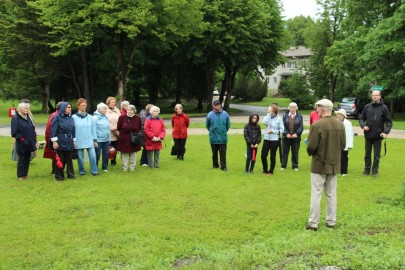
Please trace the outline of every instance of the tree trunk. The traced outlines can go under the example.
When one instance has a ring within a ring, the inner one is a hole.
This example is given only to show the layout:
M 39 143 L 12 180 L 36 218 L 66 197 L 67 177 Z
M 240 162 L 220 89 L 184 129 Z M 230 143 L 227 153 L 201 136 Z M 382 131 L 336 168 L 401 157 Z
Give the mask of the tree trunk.
M 207 90 L 206 95 L 207 99 L 206 104 L 206 109 L 208 113 L 212 108 L 212 97 L 215 85 L 215 80 L 214 73 L 215 75 L 216 66 L 215 62 L 209 62 L 209 61 L 205 63 L 206 76 L 207 86 Z
M 88 71 L 87 56 L 87 52 L 85 48 L 82 48 L 80 49 L 81 55 L 82 72 L 83 78 L 83 97 L 88 100 L 86 101 L 91 104 L 90 90 L 89 83 Z M 81 97 L 80 95 L 79 98 Z
M 48 111 L 48 106 L 50 91 L 50 83 L 47 81 L 46 80 L 44 87 L 45 92 L 43 93 L 42 98 L 42 105 L 41 112 L 43 113 L 47 113 Z
M 117 74 L 116 78 L 117 84 L 117 93 L 118 99 L 122 101 L 126 98 L 126 77 L 127 73 L 126 66 L 124 63 L 124 38 L 122 34 L 121 34 L 119 38 L 119 41 L 117 45 L 118 50 L 117 51 Z

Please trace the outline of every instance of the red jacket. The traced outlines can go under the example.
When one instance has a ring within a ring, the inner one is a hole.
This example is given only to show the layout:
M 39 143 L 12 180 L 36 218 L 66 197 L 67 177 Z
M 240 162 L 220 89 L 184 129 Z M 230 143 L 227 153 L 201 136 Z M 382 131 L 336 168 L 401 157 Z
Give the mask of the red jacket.
M 189 126 L 190 122 L 189 117 L 185 114 L 184 113 L 180 114 L 175 113 L 172 117 L 172 129 L 173 127 L 172 133 L 172 137 L 175 139 L 184 139 L 188 137 L 187 130 L 187 129 Z
M 44 149 L 43 158 L 55 159 L 55 151 L 50 149 L 49 150 L 49 145 L 51 136 L 51 132 L 52 118 L 56 115 L 58 114 L 58 110 L 57 110 L 49 116 L 45 131 L 45 138 L 46 144 Z
M 117 150 L 123 153 L 130 153 L 137 152 L 141 149 L 141 145 L 134 145 L 131 143 L 130 132 L 137 132 L 141 131 L 141 118 L 137 115 L 132 116 L 134 117 L 129 117 L 126 115 L 121 115 L 118 120 L 117 126 L 117 130 L 119 131 Z
M 163 121 L 160 117 L 154 118 L 150 117 L 149 115 L 145 122 L 144 126 L 145 140 L 145 149 L 149 151 L 152 150 L 158 150 L 162 149 L 162 142 L 160 141 L 152 141 L 153 136 L 154 137 L 159 137 L 162 141 L 165 137 L 166 133 L 166 128 Z

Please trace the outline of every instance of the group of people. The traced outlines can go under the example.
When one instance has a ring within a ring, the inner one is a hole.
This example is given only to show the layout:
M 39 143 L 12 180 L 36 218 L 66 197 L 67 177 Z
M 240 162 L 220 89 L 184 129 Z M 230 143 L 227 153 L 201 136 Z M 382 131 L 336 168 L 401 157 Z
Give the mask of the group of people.
M 166 128 L 162 119 L 159 115 L 160 109 L 156 106 L 149 104 L 137 115 L 136 107 L 127 101 L 121 102 L 121 110 L 116 107 L 116 98 L 108 97 L 105 103 L 99 103 L 93 115 L 87 114 L 87 101 L 81 98 L 76 101 L 77 112 L 72 115 L 72 104 L 68 102 L 59 102 L 56 106 L 56 110 L 48 119 L 45 131 L 45 139 L 46 143 L 43 157 L 52 159 L 52 173 L 56 180 L 65 180 L 65 168 L 67 178 L 74 179 L 75 175 L 73 160 L 77 159 L 79 175 L 86 175 L 84 152 L 87 151 L 91 175 L 95 176 L 99 175 L 99 162 L 101 158 L 101 170 L 108 173 L 108 166 L 116 166 L 116 154 L 118 150 L 121 154 L 123 172 L 134 171 L 137 161 L 137 153 L 143 149 L 140 164 L 152 168 L 159 168 L 159 154 L 166 135 Z M 17 155 L 17 179 L 22 180 L 28 178 L 29 165 L 32 158 L 32 153 L 36 153 L 37 136 L 29 102 L 23 100 L 18 106 L 17 113 L 12 117 L 11 126 L 11 134 L 15 141 L 13 148 Z M 183 111 L 183 106 L 178 103 L 175 107 L 175 112 L 172 117 L 173 137 L 178 160 L 184 160 L 185 147 L 187 136 L 187 129 L 190 123 L 189 118 Z
M 151 168 L 159 168 L 159 155 L 166 132 L 165 124 L 159 116 L 160 109 L 150 103 L 136 116 L 136 107 L 125 101 L 121 103 L 121 111 L 116 106 L 116 99 L 110 96 L 105 103 L 98 104 L 93 116 L 86 113 L 87 101 L 81 98 L 76 102 L 77 113 L 72 116 L 72 105 L 67 102 L 58 102 L 57 111 L 50 116 L 47 124 L 45 137 L 48 142 L 43 157 L 52 159 L 52 172 L 57 180 L 63 180 L 66 166 L 68 178 L 75 178 L 72 159 L 77 158 L 80 176 L 86 174 L 84 163 L 84 150 L 87 150 L 91 175 L 98 175 L 98 162 L 102 156 L 102 170 L 108 173 L 108 153 L 113 147 L 122 153 L 122 171 L 134 171 L 136 164 L 137 153 L 142 149 L 141 166 L 146 164 Z M 312 156 L 311 169 L 311 195 L 309 219 L 305 229 L 318 231 L 321 195 L 325 189 L 327 203 L 326 212 L 326 227 L 334 228 L 336 224 L 337 200 L 336 192 L 337 184 L 337 174 L 347 175 L 348 168 L 348 152 L 353 146 L 353 134 L 351 122 L 347 118 L 345 110 L 336 111 L 336 117 L 332 117 L 334 104 L 326 98 L 315 103 L 315 111 L 311 113 L 310 130 L 306 142 L 308 155 Z M 261 154 L 263 173 L 270 176 L 274 173 L 277 151 L 281 146 L 281 170 L 286 170 L 290 150 L 291 152 L 292 169 L 298 172 L 298 156 L 303 128 L 303 118 L 296 103 L 292 102 L 281 119 L 278 115 L 279 107 L 275 104 L 268 106 L 268 111 L 262 122 L 265 126 Z M 372 101 L 365 106 L 360 121 L 360 125 L 364 132 L 365 142 L 364 175 L 378 176 L 382 139 L 387 138 L 392 127 L 392 123 L 388 109 L 381 98 L 380 91 L 372 91 Z M 28 102 L 21 102 L 11 124 L 11 134 L 15 141 L 15 150 L 18 156 L 17 171 L 17 179 L 28 179 L 29 164 L 36 147 L 36 133 L 33 119 Z M 211 146 L 213 167 L 227 172 L 226 155 L 230 122 L 229 114 L 222 109 L 222 103 L 216 99 L 213 103 L 213 110 L 206 116 L 206 127 L 209 133 L 209 139 Z M 258 149 L 262 139 L 262 133 L 258 114 L 252 113 L 244 129 L 244 137 L 247 145 L 245 173 L 253 173 Z M 174 147 L 178 160 L 184 160 L 185 147 L 190 119 L 183 111 L 182 105 L 177 104 L 171 120 L 173 131 Z M 142 138 L 141 142 L 133 143 L 134 134 Z M 111 166 L 116 164 L 115 158 L 111 158 Z M 266 160 L 270 152 L 270 167 Z M 374 151 L 374 159 L 371 163 L 371 152 Z

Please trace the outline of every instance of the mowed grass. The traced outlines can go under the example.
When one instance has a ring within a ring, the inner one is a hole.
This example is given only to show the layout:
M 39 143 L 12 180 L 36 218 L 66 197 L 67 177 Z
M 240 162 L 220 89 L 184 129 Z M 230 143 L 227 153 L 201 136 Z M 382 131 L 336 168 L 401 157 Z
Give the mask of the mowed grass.
M 210 148 L 207 136 L 191 136 L 187 142 L 187 151 L 184 161 L 177 161 L 170 156 L 171 138 L 166 138 L 166 147 L 161 151 L 160 170 L 138 166 L 133 173 L 122 173 L 120 164 L 97 177 L 76 175 L 77 179 L 58 182 L 50 175 L 50 160 L 39 157 L 33 160 L 30 170 L 31 180 L 16 181 L 16 163 L 10 160 L 10 138 L 0 137 L 1 150 L 0 203 L 0 269 L 240 269 L 314 269 L 334 265 L 344 269 L 404 269 L 405 241 L 403 153 L 405 149 L 404 140 L 389 139 L 388 144 L 388 155 L 381 160 L 380 177 L 360 177 L 363 166 L 363 137 L 355 137 L 355 149 L 350 152 L 350 169 L 348 177 L 338 177 L 338 224 L 335 231 L 324 227 L 325 213 L 325 202 L 323 198 L 320 227 L 318 232 L 304 230 L 309 211 L 310 189 L 310 159 L 305 152 L 305 143 L 300 146 L 300 171 L 279 171 L 279 162 L 273 177 L 261 174 L 262 167 L 259 159 L 253 175 L 244 175 L 245 147 L 242 135 L 231 135 L 228 146 L 228 173 L 212 168 Z

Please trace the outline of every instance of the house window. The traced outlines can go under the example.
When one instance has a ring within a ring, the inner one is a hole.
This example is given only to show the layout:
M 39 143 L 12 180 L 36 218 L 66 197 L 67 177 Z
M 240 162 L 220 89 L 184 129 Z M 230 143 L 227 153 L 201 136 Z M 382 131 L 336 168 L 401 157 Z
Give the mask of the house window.
M 276 84 L 277 84 L 277 77 L 273 77 L 273 83 Z

